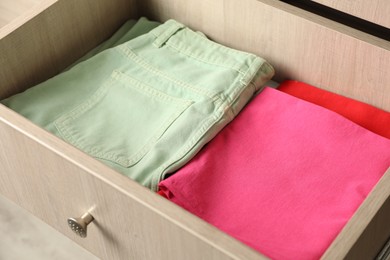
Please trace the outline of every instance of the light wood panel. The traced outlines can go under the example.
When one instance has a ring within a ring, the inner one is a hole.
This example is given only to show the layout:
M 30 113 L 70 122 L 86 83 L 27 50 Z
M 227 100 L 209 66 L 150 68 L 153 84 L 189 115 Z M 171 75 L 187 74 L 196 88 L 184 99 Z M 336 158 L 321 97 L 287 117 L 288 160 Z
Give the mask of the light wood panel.
M 136 9 L 135 0 L 114 0 L 110 1 L 102 0 L 65 0 L 61 1 L 53 0 L 43 0 L 39 4 L 0 29 L 0 99 L 22 91 L 57 74 L 81 56 L 107 38 L 128 19 L 136 15 Z
M 36 5 L 43 1 L 44 0 L 1 0 L 0 3 L 0 27 L 1 27 L 7 24 L 16 18 L 24 13 L 29 11 L 30 10 Z
M 217 41 L 229 46 L 255 53 L 265 58 L 276 68 L 276 80 L 291 79 L 300 80 L 373 105 L 386 110 L 390 112 L 390 74 L 388 70 L 390 66 L 390 43 L 375 37 L 334 22 L 279 1 L 269 0 L 249 0 L 245 1 L 225 0 L 208 1 L 204 0 L 195 1 L 157 0 L 144 0 L 142 9 L 147 15 L 160 20 L 165 20 L 172 17 L 198 30 L 205 32 L 208 36 Z
M 352 15 L 385 27 L 390 28 L 390 2 L 387 0 L 373 0 L 369 1 L 365 0 L 314 0 L 312 1 L 332 8 Z
M 101 260 L 76 244 L 28 212 L 4 197 L 0 194 L 0 235 L 1 239 L 0 248 L 0 259 L 5 260 L 68 260 L 72 259 L 89 260 Z
M 390 234 L 390 188 L 390 167 L 382 178 L 363 203 L 355 213 L 354 215 L 328 249 L 323 256 L 323 259 L 374 259 L 389 236 Z
M 262 259 L 261 255 L 165 199 L 134 182 L 125 176 L 121 175 L 34 125 L 14 112 L 0 105 L 0 166 L 1 170 L 0 185 L 1 193 L 37 216 L 84 247 L 103 259 L 222 259 Z M 88 210 L 96 219 L 90 224 L 86 240 L 76 237 L 67 225 L 66 218 L 80 216 Z

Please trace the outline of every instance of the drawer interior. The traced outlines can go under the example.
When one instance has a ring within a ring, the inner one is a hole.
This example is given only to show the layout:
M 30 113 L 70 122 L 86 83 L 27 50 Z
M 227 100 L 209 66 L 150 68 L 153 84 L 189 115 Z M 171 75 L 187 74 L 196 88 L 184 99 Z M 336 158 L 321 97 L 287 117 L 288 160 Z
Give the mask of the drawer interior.
M 240 3 L 219 0 L 213 2 L 177 1 L 173 0 L 161 2 L 152 0 L 144 1 L 116 0 L 112 2 L 101 0 L 92 3 L 88 0 L 82 3 L 47 0 L 41 4 L 42 11 L 37 7 L 36 12 L 27 23 L 15 30 L 10 26 L 0 31 L 0 46 L 5 56 L 0 60 L 1 64 L 0 74 L 3 80 L 0 89 L 0 98 L 8 97 L 55 75 L 89 50 L 105 39 L 127 19 L 145 16 L 162 22 L 172 17 L 194 29 L 204 31 L 211 39 L 231 47 L 254 53 L 267 59 L 276 69 L 275 80 L 296 79 L 373 105 L 389 111 L 390 107 L 389 75 L 386 70 L 390 65 L 390 43 L 386 41 L 318 16 L 279 1 L 265 0 L 260 1 L 250 0 Z M 23 21 L 15 21 L 19 26 Z
M 70 0 L 57 1 L 46 1 L 27 20 L 14 22 L 20 26 L 16 29 L 9 27 L 0 30 L 0 47 L 2 54 L 0 61 L 0 77 L 2 81 L 0 88 L 0 99 L 5 98 L 22 91 L 57 74 L 88 51 L 108 37 L 122 24 L 128 19 L 145 16 L 162 22 L 170 18 L 174 18 L 194 29 L 202 31 L 213 40 L 234 48 L 255 53 L 267 59 L 276 69 L 276 81 L 287 79 L 296 79 L 373 105 L 390 112 L 390 75 L 386 69 L 390 67 L 390 43 L 386 41 L 336 23 L 278 1 L 268 0 L 255 0 L 239 1 L 231 0 L 201 1 L 149 0 L 142 1 L 130 0 L 88 0 L 84 1 Z M 335 242 L 327 255 L 330 259 L 336 256 L 345 256 L 389 195 L 390 172 L 388 171 L 354 218 Z M 388 209 L 384 214 L 389 215 Z

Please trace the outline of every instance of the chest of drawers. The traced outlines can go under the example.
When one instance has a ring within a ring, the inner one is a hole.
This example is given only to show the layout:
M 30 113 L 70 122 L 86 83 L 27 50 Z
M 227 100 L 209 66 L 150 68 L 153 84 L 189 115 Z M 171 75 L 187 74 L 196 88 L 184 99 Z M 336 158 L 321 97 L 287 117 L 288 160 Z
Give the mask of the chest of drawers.
M 390 111 L 390 42 L 383 40 L 275 0 L 231 0 L 201 1 L 151 0 L 142 1 L 130 0 L 45 0 L 31 11 L 0 30 L 0 98 L 5 98 L 22 91 L 56 74 L 106 38 L 126 20 L 144 15 L 156 20 L 163 21 L 173 18 L 196 30 L 202 31 L 212 39 L 228 46 L 258 54 L 268 60 L 276 69 L 276 80 L 291 78 L 303 81 Z M 0 104 L 0 193 L 9 198 L 102 259 L 262 259 L 262 255 L 166 200 L 102 164 Z M 323 259 L 334 259 L 375 256 L 390 234 L 390 171 L 388 170 L 324 255 Z M 68 227 L 67 218 L 81 215 L 88 211 L 95 219 L 88 227 L 88 236 L 84 239 L 77 237 Z

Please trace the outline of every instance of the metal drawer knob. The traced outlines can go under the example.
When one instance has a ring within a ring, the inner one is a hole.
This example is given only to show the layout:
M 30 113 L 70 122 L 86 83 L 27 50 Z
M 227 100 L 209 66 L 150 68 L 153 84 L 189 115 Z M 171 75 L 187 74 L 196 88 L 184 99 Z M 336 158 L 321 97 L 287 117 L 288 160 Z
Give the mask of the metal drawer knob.
M 67 222 L 68 222 L 69 227 L 78 235 L 83 238 L 85 238 L 87 235 L 87 225 L 93 221 L 94 219 L 92 215 L 87 212 L 79 218 L 68 218 Z

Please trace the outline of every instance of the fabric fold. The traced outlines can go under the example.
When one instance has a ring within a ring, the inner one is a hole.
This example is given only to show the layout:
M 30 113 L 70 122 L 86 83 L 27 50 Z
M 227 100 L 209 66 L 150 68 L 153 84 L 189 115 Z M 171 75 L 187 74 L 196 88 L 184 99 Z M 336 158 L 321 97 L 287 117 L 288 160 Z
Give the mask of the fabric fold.
M 158 183 L 168 174 L 172 174 L 187 162 L 229 122 L 233 119 L 252 97 L 274 74 L 272 66 L 262 58 L 252 54 L 232 49 L 209 40 L 202 35 L 174 20 L 169 20 L 154 28 L 148 22 L 146 27 L 153 29 L 128 41 L 111 48 L 104 45 L 97 49 L 94 56 L 77 64 L 66 71 L 22 93 L 1 102 L 58 136 L 72 145 L 152 190 L 157 190 Z M 113 40 L 113 45 L 117 44 L 119 40 Z
M 319 259 L 360 205 L 390 165 L 390 141 L 359 126 L 334 112 L 271 88 L 266 88 L 248 104 L 242 112 L 228 125 L 185 166 L 176 173 L 160 183 L 160 193 L 164 193 L 168 199 L 273 259 Z
M 278 90 L 315 104 L 316 104 L 331 110 L 345 117 L 363 127 L 373 132 L 389 139 L 390 139 L 390 113 L 365 103 L 315 87 L 300 81 L 286 80 L 279 85 Z

